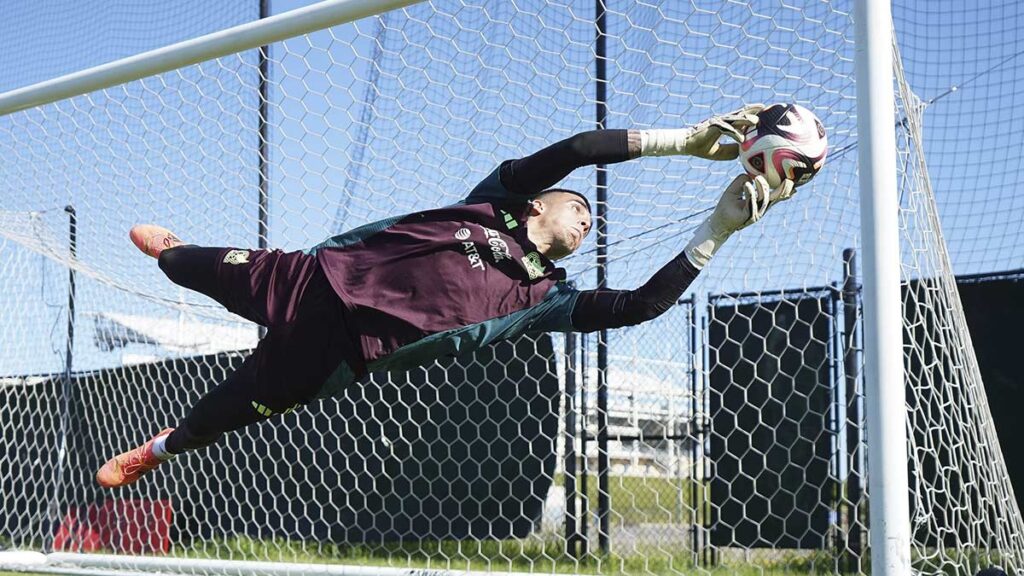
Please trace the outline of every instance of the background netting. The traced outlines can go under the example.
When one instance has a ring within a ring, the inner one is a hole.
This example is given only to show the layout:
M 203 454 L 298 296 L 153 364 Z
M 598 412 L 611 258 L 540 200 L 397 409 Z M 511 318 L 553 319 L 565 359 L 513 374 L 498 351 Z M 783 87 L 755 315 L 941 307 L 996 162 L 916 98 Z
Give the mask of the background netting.
M 596 336 L 526 340 L 403 376 L 380 376 L 347 395 L 239 434 L 202 455 L 184 456 L 136 486 L 112 495 L 92 487 L 91 474 L 104 459 L 174 422 L 257 342 L 257 328 L 169 282 L 126 238 L 131 224 L 159 222 L 192 244 L 298 250 L 368 221 L 456 202 L 499 163 L 596 126 L 595 9 L 577 2 L 437 0 L 272 45 L 267 62 L 265 183 L 261 183 L 261 56 L 252 50 L 0 118 L 0 428 L 0 544 L 23 547 L 151 553 L 238 560 L 329 562 L 525 571 L 711 572 L 870 572 L 857 282 L 844 265 L 844 250 L 860 251 L 852 4 L 640 2 L 606 5 L 607 128 L 683 127 L 750 102 L 795 102 L 814 110 L 828 130 L 830 153 L 824 171 L 760 224 L 733 237 L 678 305 L 653 323 Z M 915 568 L 922 573 L 963 573 L 994 562 L 1021 569 L 1024 530 L 998 445 L 953 275 L 1019 269 L 1023 251 L 1015 106 L 1024 42 L 1016 34 L 1024 9 L 1010 1 L 968 9 L 951 2 L 907 3 L 892 9 L 903 61 L 898 86 L 901 230 Z M 740 166 L 685 158 L 647 158 L 609 167 L 603 218 L 607 231 L 562 263 L 581 289 L 596 287 L 597 242 L 607 246 L 609 287 L 635 288 L 680 250 Z M 69 68 L 63 63 L 82 50 L 33 49 L 20 58 L 41 67 L 0 68 L 0 87 L 11 88 L 256 18 L 259 5 L 249 2 L 199 13 L 125 16 L 136 36 L 130 43 L 105 45 Z M 576 452 L 577 490 L 586 482 L 574 556 L 565 552 L 565 447 Z M 596 168 L 579 170 L 562 184 L 595 196 Z M 2 24 L 27 31 L 52 19 L 26 10 Z M 267 236 L 259 239 L 260 187 L 268 189 Z M 75 256 L 71 252 L 67 205 L 75 208 Z M 607 382 L 608 411 L 600 418 L 596 397 Z M 597 478 L 603 456 L 611 472 L 604 489 Z M 69 308 L 69 270 L 75 272 L 74 315 Z M 90 540 L 89 525 L 118 536 Z M 582 431 L 565 425 L 569 405 Z M 102 9 L 127 14 L 135 5 Z

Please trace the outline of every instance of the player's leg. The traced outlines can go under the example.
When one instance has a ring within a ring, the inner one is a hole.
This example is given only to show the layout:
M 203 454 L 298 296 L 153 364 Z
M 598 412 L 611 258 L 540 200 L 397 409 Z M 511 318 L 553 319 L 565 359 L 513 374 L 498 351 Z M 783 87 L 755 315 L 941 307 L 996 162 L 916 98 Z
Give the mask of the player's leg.
M 255 360 L 257 352 L 245 360 L 241 366 L 224 381 L 202 398 L 191 410 L 188 417 L 176 428 L 166 428 L 144 444 L 110 459 L 97 471 L 96 480 L 101 486 L 113 488 L 131 484 L 169 459 L 171 455 L 167 444 L 175 445 L 174 453 L 204 447 L 218 440 L 224 431 L 241 428 L 266 418 L 247 405 L 255 377 Z
M 209 446 L 219 440 L 225 433 L 235 431 L 272 417 L 288 413 L 314 399 L 318 390 L 341 360 L 331 349 L 331 343 L 317 340 L 301 321 L 286 326 L 271 328 L 260 342 L 256 352 L 248 358 L 234 375 L 202 398 L 167 438 L 164 448 L 169 456 Z
M 270 329 L 255 350 L 231 376 L 200 399 L 175 429 L 163 431 L 147 443 L 110 460 L 97 472 L 97 480 L 102 486 L 115 487 L 130 484 L 176 454 L 209 446 L 225 434 L 288 412 L 315 399 L 321 388 L 344 361 L 352 359 L 354 350 L 344 325 L 342 306 L 321 271 L 313 277 L 293 321 Z
M 152 225 L 141 225 L 132 228 L 130 237 L 139 249 L 148 255 L 157 258 L 161 269 L 172 282 L 211 297 L 230 311 L 256 323 L 269 327 L 286 323 L 292 320 L 307 284 L 319 267 L 315 257 L 301 252 L 285 253 L 279 250 L 252 250 L 205 247 L 186 244 L 167 229 Z
M 233 431 L 274 416 L 287 413 L 314 400 L 323 386 L 343 362 L 354 363 L 354 349 L 345 326 L 342 306 L 322 273 L 318 271 L 312 279 L 294 319 L 287 324 L 271 328 L 260 342 L 255 352 L 243 364 L 233 377 L 202 398 L 166 440 L 167 452 L 174 454 L 207 446 L 220 438 L 223 433 Z

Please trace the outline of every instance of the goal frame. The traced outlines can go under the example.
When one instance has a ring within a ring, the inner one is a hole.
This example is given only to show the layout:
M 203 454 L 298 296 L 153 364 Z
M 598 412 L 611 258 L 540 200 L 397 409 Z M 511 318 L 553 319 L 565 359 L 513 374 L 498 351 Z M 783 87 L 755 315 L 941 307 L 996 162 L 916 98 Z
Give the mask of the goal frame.
M 901 322 L 891 320 L 902 318 L 901 289 L 899 207 L 895 121 L 894 58 L 891 9 L 889 0 L 855 0 L 854 5 L 856 93 L 858 126 L 858 156 L 863 262 L 864 396 L 867 434 L 871 558 L 873 571 L 886 576 L 909 576 L 911 572 L 911 550 L 907 461 L 906 406 Z

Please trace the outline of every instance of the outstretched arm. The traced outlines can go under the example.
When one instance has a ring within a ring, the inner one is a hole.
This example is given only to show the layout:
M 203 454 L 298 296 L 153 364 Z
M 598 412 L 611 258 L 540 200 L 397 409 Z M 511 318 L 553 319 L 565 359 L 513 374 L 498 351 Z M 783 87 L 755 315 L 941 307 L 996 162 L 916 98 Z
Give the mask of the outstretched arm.
M 618 163 L 638 157 L 641 153 L 640 132 L 636 130 L 607 129 L 583 132 L 549 146 L 526 157 L 502 162 L 499 169 L 501 184 L 513 195 L 532 196 L 546 190 L 578 168 L 589 165 Z
M 589 332 L 635 325 L 657 317 L 672 307 L 701 271 L 689 261 L 684 252 L 679 254 L 657 272 L 642 286 L 635 290 L 613 290 L 607 289 L 581 291 L 572 312 L 572 325 L 575 330 L 581 332 Z
M 764 106 L 760 104 L 753 104 L 725 115 L 714 117 L 690 128 L 645 130 L 606 129 L 583 132 L 549 146 L 526 157 L 504 161 L 495 172 L 478 185 L 470 195 L 469 200 L 491 200 L 503 197 L 529 197 L 548 189 L 578 168 L 591 165 L 619 163 L 642 156 L 688 155 L 713 160 L 732 160 L 738 156 L 738 142 L 742 142 L 745 131 L 757 123 L 757 114 Z M 721 136 L 728 136 L 737 142 L 720 143 Z
M 793 196 L 793 182 L 788 180 L 772 191 L 762 176 L 752 180 L 747 176 L 740 176 L 733 180 L 721 197 L 715 210 L 696 230 L 693 237 L 682 252 L 657 272 L 642 286 L 635 290 L 593 290 L 581 292 L 573 308 L 571 318 L 573 329 L 585 332 L 635 325 L 659 316 L 673 306 L 722 244 L 735 232 L 761 219 L 771 206 Z

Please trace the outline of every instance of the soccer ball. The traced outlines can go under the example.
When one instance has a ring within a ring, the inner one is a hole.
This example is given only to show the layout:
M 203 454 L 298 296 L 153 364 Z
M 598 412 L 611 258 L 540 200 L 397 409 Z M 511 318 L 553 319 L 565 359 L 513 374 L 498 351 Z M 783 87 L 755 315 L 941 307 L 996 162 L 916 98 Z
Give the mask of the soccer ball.
M 827 139 L 824 126 L 810 110 L 795 104 L 773 104 L 758 113 L 758 123 L 745 134 L 745 141 L 740 144 L 739 160 L 750 176 L 764 176 L 772 188 L 779 186 L 784 178 L 792 180 L 796 187 L 805 184 L 820 170 L 824 163 L 827 150 Z

